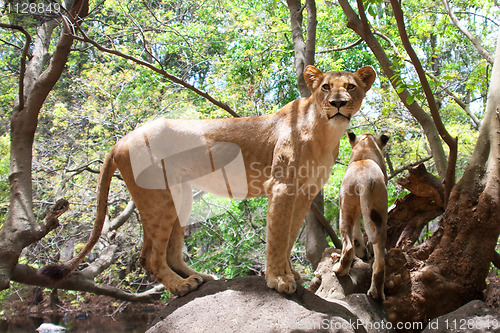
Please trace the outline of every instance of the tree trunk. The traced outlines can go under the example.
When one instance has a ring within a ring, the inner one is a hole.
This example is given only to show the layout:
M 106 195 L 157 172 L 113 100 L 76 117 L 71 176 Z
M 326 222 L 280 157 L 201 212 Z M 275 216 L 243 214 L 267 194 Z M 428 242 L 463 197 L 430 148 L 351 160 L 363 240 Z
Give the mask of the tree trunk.
M 422 252 L 409 250 L 405 254 L 406 262 L 405 266 L 410 275 L 411 281 L 401 282 L 401 278 L 395 279 L 397 273 L 388 274 L 387 283 L 393 293 L 386 301 L 389 317 L 392 322 L 412 321 L 425 321 L 455 309 L 473 299 L 480 298 L 485 287 L 485 281 L 495 249 L 500 229 L 500 154 L 500 35 L 499 35 L 485 117 L 482 123 L 478 140 L 474 151 L 462 178 L 452 191 L 449 202 L 436 235 L 428 240 L 434 249 L 429 255 L 424 257 L 415 255 Z M 390 254 L 388 259 L 389 271 L 395 272 L 396 267 L 394 256 Z
M 60 20 L 53 19 L 44 23 L 37 28 L 37 36 L 33 49 L 33 56 L 27 67 L 24 81 L 19 83 L 23 92 L 22 96 L 15 101 L 11 118 L 10 169 L 9 175 L 10 195 L 10 204 L 7 215 L 0 233 L 0 285 L 0 290 L 7 289 L 21 252 L 25 247 L 43 237 L 56 226 L 53 219 L 38 223 L 33 213 L 32 190 L 32 151 L 34 136 L 38 123 L 38 116 L 41 108 L 47 96 L 61 75 L 67 60 L 73 41 L 70 28 L 66 21 L 63 25 L 59 40 L 53 53 L 49 54 L 50 41 L 54 28 L 60 24 Z M 88 11 L 88 1 L 82 0 L 65 2 L 66 8 L 72 8 L 70 14 L 75 15 Z
M 294 61 L 297 77 L 298 86 L 301 97 L 309 97 L 311 93 L 308 88 L 303 75 L 304 69 L 309 65 L 313 65 L 315 56 L 315 45 L 317 21 L 316 16 L 316 5 L 314 0 L 306 0 L 305 6 L 303 7 L 300 0 L 286 0 L 290 13 L 291 26 L 294 49 Z M 326 238 L 326 232 L 315 214 L 310 210 L 306 216 L 306 254 L 314 269 L 315 269 L 321 259 L 323 252 L 328 245 Z M 323 196 L 321 191 L 313 201 L 323 214 Z M 304 35 L 302 27 L 304 9 L 307 9 L 307 23 L 306 40 L 304 40 Z

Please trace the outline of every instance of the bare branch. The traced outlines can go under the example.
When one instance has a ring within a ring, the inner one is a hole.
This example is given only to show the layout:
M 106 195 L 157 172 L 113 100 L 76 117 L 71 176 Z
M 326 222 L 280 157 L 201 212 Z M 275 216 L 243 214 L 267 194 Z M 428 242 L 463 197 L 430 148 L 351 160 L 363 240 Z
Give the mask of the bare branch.
M 158 285 L 142 293 L 129 293 L 125 292 L 120 289 L 108 286 L 98 285 L 90 278 L 81 272 L 75 272 L 67 278 L 57 283 L 53 283 L 46 279 L 41 278 L 37 274 L 36 269 L 28 265 L 21 264 L 17 264 L 12 274 L 12 280 L 20 283 L 49 288 L 57 288 L 69 290 L 73 290 L 90 292 L 95 294 L 108 296 L 127 301 L 149 303 L 158 300 L 164 287 L 162 285 Z
M 124 210 L 115 218 L 111 221 L 105 225 L 102 233 L 103 235 L 108 233 L 116 231 L 119 228 L 128 220 L 134 211 L 136 206 L 135 205 L 133 201 L 134 200 L 130 200 Z
M 0 23 L 0 28 L 6 28 L 20 31 L 22 33 L 25 35 L 26 39 L 21 57 L 20 65 L 19 86 L 19 103 L 18 107 L 21 111 L 24 107 L 24 80 L 26 69 L 26 59 L 28 55 L 31 42 L 32 39 L 30 34 L 21 26 Z
M 470 40 L 473 45 L 477 50 L 482 57 L 487 60 L 490 65 L 493 65 L 494 61 L 494 57 L 490 54 L 472 34 L 469 30 L 462 25 L 451 9 L 447 0 L 441 0 L 445 8 L 445 9 L 454 25 Z
M 100 254 L 99 258 L 94 261 L 88 266 L 81 271 L 81 273 L 89 278 L 94 278 L 108 268 L 115 260 L 115 255 L 119 245 L 113 244 L 112 245 L 106 246 Z
M 443 86 L 439 87 L 458 104 L 466 113 L 471 119 L 477 128 L 479 128 L 481 123 L 481 122 L 477 117 L 477 116 L 473 114 L 467 104 L 459 98 L 458 98 L 454 92 L 450 91 L 447 87 Z M 434 80 L 438 80 L 437 79 L 433 74 L 429 73 L 427 73 L 428 76 Z
M 418 160 L 414 162 L 401 166 L 391 171 L 389 175 L 388 174 L 388 179 L 391 179 L 406 170 L 408 170 L 413 167 L 425 162 L 431 159 L 432 157 L 432 155 Z
M 190 90 L 209 101 L 213 104 L 225 110 L 233 116 L 238 117 L 240 116 L 228 105 L 224 103 L 217 100 L 207 93 L 199 89 L 179 78 L 167 72 L 161 68 L 159 68 L 150 63 L 143 60 L 130 55 L 125 54 L 116 50 L 104 47 L 93 40 L 83 31 L 80 26 L 76 25 L 77 30 L 83 36 L 81 37 L 73 34 L 73 38 L 90 44 L 97 48 L 98 50 L 121 57 L 125 59 L 130 60 L 142 66 L 144 66 L 165 77 L 171 81 L 184 87 Z
M 360 38 L 355 42 L 353 43 L 343 47 L 337 48 L 321 51 L 315 52 L 318 54 L 329 53 L 341 51 L 347 50 L 352 48 L 360 44 L 363 40 L 364 39 Z
M 417 103 L 408 104 L 407 101 L 411 95 L 407 89 L 398 90 L 398 84 L 401 80 L 400 76 L 395 70 L 395 65 L 389 58 L 386 52 L 372 31 L 369 23 L 364 13 L 365 9 L 362 0 L 357 1 L 358 8 L 361 18 L 357 14 L 350 5 L 348 0 L 337 0 L 347 18 L 347 27 L 356 32 L 365 42 L 379 62 L 384 73 L 391 83 L 401 101 L 412 115 L 424 129 L 425 134 L 432 150 L 438 173 L 444 178 L 446 171 L 447 161 L 438 132 L 431 116 Z
M 478 128 L 480 124 L 480 120 L 471 112 L 468 106 L 451 91 L 447 87 L 442 86 L 443 91 L 451 97 L 458 105 L 464 109 L 464 110 L 469 116 L 476 126 Z M 388 37 L 384 34 L 378 31 L 373 31 L 373 34 L 381 37 L 390 44 L 394 52 L 399 58 L 404 60 L 413 65 L 413 63 L 411 60 L 407 59 L 401 54 L 397 48 L 396 44 Z M 437 82 L 437 79 L 432 73 L 426 72 L 427 76 L 428 76 Z
M 94 163 L 97 162 L 101 164 L 103 163 L 103 161 L 98 159 L 89 162 L 81 166 L 74 169 L 66 170 L 64 171 L 67 172 L 72 172 L 73 174 L 67 179 L 65 179 L 66 181 L 75 176 L 83 172 L 83 171 L 87 171 L 91 173 L 97 174 L 101 173 L 99 169 L 93 169 L 89 166 Z M 122 176 L 117 172 L 112 176 L 118 179 L 123 180 Z
M 427 79 L 425 71 L 416 53 L 412 47 L 406 31 L 403 12 L 401 7 L 401 3 L 397 0 L 390 0 L 394 15 L 396 20 L 401 41 L 414 66 L 418 76 L 428 103 L 429 108 L 436 127 L 441 137 L 449 147 L 450 151 L 448 158 L 448 163 L 446 171 L 445 186 L 445 203 L 446 205 L 451 190 L 455 184 L 455 170 L 457 154 L 458 138 L 454 138 L 449 134 L 444 125 L 440 116 L 438 107 L 431 88 Z
M 394 53 L 401 59 L 405 59 L 404 58 L 399 51 L 396 45 L 389 37 L 382 33 L 378 31 L 374 30 L 373 33 L 373 34 L 378 36 L 382 38 L 390 44 L 392 48 Z
M 314 202 L 309 209 L 313 212 L 317 219 L 321 224 L 330 237 L 336 248 L 341 249 L 342 247 L 342 243 L 341 243 L 332 227 L 331 228 L 330 223 L 324 216 L 320 211 Z

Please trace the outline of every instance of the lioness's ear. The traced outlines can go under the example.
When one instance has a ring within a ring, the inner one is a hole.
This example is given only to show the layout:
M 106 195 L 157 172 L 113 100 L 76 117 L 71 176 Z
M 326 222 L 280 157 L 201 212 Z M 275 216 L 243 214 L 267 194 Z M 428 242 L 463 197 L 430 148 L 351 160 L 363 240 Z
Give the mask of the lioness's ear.
M 318 87 L 323 78 L 323 72 L 314 66 L 312 65 L 308 65 L 305 69 L 303 74 L 304 76 L 305 81 L 312 94 Z
M 365 66 L 358 69 L 355 73 L 355 75 L 365 84 L 364 91 L 367 92 L 371 87 L 374 82 L 376 77 L 376 73 L 374 69 L 370 66 Z
M 386 133 L 385 133 L 381 135 L 380 135 L 379 139 L 379 143 L 381 150 L 386 145 L 390 138 L 390 135 Z

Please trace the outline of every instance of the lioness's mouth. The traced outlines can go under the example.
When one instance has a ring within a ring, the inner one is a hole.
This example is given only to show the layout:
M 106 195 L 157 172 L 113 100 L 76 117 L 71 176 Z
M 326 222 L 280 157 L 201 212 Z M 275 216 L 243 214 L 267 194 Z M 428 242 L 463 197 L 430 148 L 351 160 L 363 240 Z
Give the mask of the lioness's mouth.
M 335 118 L 337 116 L 341 116 L 345 118 L 350 121 L 351 117 L 349 116 L 347 116 L 343 114 L 340 111 L 336 113 L 332 116 L 328 116 L 327 114 L 327 116 L 329 120 Z

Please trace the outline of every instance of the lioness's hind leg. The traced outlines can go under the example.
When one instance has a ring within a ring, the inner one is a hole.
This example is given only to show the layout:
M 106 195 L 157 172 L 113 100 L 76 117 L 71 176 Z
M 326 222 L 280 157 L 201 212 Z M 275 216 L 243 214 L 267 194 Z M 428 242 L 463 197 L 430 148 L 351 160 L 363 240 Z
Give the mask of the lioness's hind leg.
M 183 241 L 186 227 L 181 227 L 179 221 L 177 220 L 174 225 L 172 231 L 168 244 L 167 253 L 167 262 L 170 267 L 181 276 L 186 277 L 196 275 L 200 276 L 203 280 L 205 282 L 210 280 L 214 280 L 214 277 L 210 275 L 200 273 L 192 269 L 185 263 L 182 252 Z
M 175 295 L 180 296 L 184 295 L 197 288 L 203 281 L 199 275 L 192 275 L 184 279 L 171 269 L 167 264 L 168 246 L 177 219 L 177 214 L 174 206 L 171 200 L 163 194 L 155 200 L 151 201 L 157 207 L 150 207 L 143 205 L 139 208 L 141 215 L 141 220 L 144 231 L 144 246 L 141 255 L 141 262 L 147 271 L 154 275 L 158 281 L 164 285 L 167 289 Z M 157 206 L 162 205 L 161 209 Z

